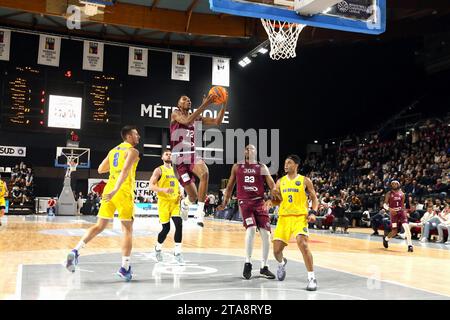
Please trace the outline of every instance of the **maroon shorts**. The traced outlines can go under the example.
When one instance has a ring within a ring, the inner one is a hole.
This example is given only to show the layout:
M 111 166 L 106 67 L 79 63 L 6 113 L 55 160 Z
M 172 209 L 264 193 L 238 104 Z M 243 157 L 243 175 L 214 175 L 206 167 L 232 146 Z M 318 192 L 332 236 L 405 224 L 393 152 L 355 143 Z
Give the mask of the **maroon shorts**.
M 196 157 L 195 153 L 191 154 L 187 154 L 180 156 L 176 157 L 174 162 L 175 172 L 178 180 L 183 187 L 192 183 L 195 183 L 196 179 L 195 180 L 195 175 L 193 172 L 194 165 L 202 158 Z
M 256 226 L 257 228 L 261 228 L 271 231 L 270 220 L 268 212 L 264 206 L 264 202 L 261 198 L 256 200 L 238 200 L 240 212 L 242 216 L 243 220 L 243 224 L 246 229 L 249 227 Z
M 405 223 L 408 224 L 408 220 L 405 211 L 401 210 L 400 209 L 395 215 L 391 213 L 390 216 L 391 220 L 392 228 L 401 228 L 401 225 Z

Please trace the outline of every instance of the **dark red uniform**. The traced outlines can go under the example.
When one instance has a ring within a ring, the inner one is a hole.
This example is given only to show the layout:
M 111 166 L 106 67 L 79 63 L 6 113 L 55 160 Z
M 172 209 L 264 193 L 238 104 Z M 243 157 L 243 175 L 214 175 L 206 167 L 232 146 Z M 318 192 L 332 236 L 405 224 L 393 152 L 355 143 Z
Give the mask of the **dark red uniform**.
M 408 223 L 408 221 L 403 205 L 403 200 L 404 196 L 403 192 L 399 190 L 400 191 L 391 191 L 389 196 L 388 203 L 390 211 L 391 220 L 392 226 L 392 228 L 400 228 L 403 223 Z M 394 213 L 393 215 L 392 211 L 396 211 L 395 215 Z
M 236 174 L 237 192 L 237 196 L 240 210 L 243 220 L 244 227 L 247 228 L 253 226 L 271 231 L 270 220 L 268 213 L 264 206 L 264 187 L 265 177 L 261 173 L 261 164 L 256 164 L 243 163 L 238 165 Z
M 173 163 L 177 177 L 183 187 L 191 183 L 195 183 L 195 176 L 193 172 L 193 168 L 194 166 L 200 158 L 196 157 L 194 137 L 195 131 L 194 122 L 188 125 L 184 125 L 175 121 L 170 123 L 170 141 L 172 153 Z M 201 121 L 200 117 L 195 121 Z

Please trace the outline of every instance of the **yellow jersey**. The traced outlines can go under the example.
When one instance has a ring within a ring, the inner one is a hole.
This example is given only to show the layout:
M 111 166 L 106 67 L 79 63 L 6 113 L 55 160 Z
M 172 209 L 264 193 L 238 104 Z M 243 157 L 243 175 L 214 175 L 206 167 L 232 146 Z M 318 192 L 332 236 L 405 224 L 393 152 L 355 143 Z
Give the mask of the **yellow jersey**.
M 133 148 L 133 146 L 127 142 L 123 142 L 111 150 L 108 155 L 110 168 L 109 179 L 105 187 L 105 191 L 109 191 L 114 189 L 115 185 L 120 174 L 122 170 L 126 159 L 125 156 L 129 149 Z M 139 160 L 139 158 L 133 165 L 127 177 L 121 186 L 120 191 L 128 193 L 133 193 L 135 188 L 135 178 L 136 170 Z
M 175 173 L 173 167 L 169 168 L 168 168 L 163 165 L 159 167 L 161 171 L 161 175 L 159 180 L 157 184 L 159 188 L 171 188 L 175 191 L 173 192 L 175 193 L 169 194 L 163 192 L 159 192 L 157 193 L 158 199 L 170 201 L 175 201 L 178 199 L 180 192 L 179 183 L 175 175 Z
M 307 195 L 305 189 L 304 176 L 298 175 L 293 180 L 289 179 L 288 175 L 286 175 L 280 179 L 280 189 L 282 200 L 279 210 L 279 216 L 286 215 L 308 215 L 308 200 Z
M 6 181 L 0 180 L 0 198 L 4 198 L 4 197 L 6 193 L 7 188 L 7 184 L 4 182 Z

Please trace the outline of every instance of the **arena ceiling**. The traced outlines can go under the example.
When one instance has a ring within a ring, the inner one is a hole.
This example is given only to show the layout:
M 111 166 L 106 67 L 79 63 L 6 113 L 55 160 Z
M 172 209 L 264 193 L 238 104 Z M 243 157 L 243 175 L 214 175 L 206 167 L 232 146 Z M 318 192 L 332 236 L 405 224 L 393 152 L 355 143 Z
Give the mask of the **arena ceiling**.
M 104 14 L 94 16 L 83 22 L 80 30 L 69 30 L 66 26 L 66 9 L 68 4 L 77 3 L 77 0 L 0 0 L 0 26 L 43 32 L 51 32 L 71 36 L 87 37 L 102 40 L 148 45 L 241 48 L 250 48 L 265 40 L 267 36 L 258 19 L 248 18 L 216 13 L 209 10 L 209 0 L 118 0 L 115 6 L 107 8 Z M 378 36 L 350 33 L 310 27 L 305 28 L 300 36 L 300 40 L 303 46 L 320 45 L 331 43 L 351 43 L 375 39 L 386 40 L 408 36 L 421 36 L 439 31 L 450 31 L 450 7 L 447 0 L 388 0 L 388 22 L 386 34 Z

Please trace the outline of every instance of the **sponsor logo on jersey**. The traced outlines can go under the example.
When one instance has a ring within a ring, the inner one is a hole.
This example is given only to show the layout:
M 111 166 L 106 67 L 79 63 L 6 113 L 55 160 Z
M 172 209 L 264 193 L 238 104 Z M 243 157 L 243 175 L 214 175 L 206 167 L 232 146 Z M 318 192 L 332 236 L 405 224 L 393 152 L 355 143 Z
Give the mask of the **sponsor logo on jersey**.
M 244 190 L 247 191 L 252 191 L 257 192 L 258 190 L 258 188 L 254 186 L 244 186 Z

